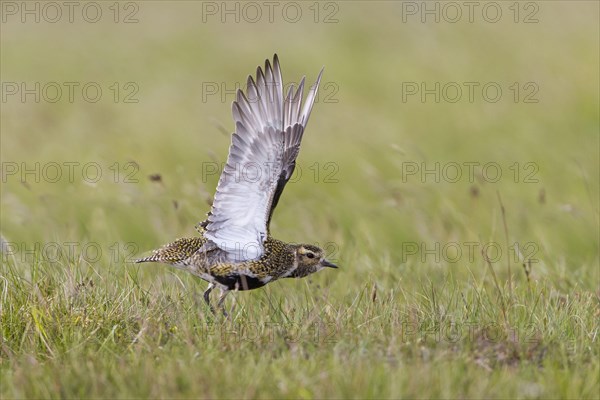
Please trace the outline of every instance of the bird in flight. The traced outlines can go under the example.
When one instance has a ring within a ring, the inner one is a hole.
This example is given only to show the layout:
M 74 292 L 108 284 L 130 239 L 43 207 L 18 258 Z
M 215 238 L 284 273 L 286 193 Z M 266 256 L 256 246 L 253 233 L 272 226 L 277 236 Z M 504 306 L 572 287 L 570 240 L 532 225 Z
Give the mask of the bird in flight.
M 238 89 L 232 108 L 235 127 L 227 161 L 218 183 L 212 207 L 205 220 L 197 225 L 200 237 L 178 239 L 152 252 L 150 256 L 137 260 L 136 263 L 157 262 L 168 264 L 196 275 L 209 283 L 203 298 L 214 313 L 210 300 L 210 293 L 215 287 L 221 290 L 217 307 L 224 311 L 223 304 L 226 295 L 233 290 L 252 290 L 282 278 L 301 278 L 326 268 L 338 268 L 326 258 L 323 250 L 315 245 L 286 243 L 271 237 L 269 227 L 273 212 L 286 185 L 294 170 L 302 139 L 317 93 L 323 68 L 302 105 L 305 77 L 296 88 L 292 84 L 284 97 L 280 64 L 276 54 L 272 64 L 266 59 L 264 71 L 258 66 L 255 80 L 248 76 L 246 93 Z

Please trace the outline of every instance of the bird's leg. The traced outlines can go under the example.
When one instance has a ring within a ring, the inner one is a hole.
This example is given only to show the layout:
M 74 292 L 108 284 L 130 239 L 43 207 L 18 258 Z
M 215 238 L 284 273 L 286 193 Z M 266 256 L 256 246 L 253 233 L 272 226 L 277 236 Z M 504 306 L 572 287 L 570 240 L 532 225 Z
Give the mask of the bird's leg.
M 223 305 L 224 301 L 226 297 L 229 292 L 229 290 L 225 289 L 221 289 L 221 293 L 219 299 L 217 307 L 221 309 L 225 317 L 228 317 L 228 314 L 225 309 Z
M 216 284 L 210 283 L 209 284 L 206 290 L 203 295 L 203 297 L 205 301 L 209 307 L 212 313 L 215 314 L 215 312 L 214 308 L 210 303 L 210 296 L 209 296 L 212 290 L 214 289 L 215 285 Z

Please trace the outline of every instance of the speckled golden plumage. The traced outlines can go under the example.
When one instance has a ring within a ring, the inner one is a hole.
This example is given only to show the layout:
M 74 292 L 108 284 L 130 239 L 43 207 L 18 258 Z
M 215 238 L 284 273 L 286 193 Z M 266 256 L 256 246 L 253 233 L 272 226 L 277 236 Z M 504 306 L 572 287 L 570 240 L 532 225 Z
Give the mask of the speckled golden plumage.
M 245 274 L 263 280 L 273 281 L 283 277 L 295 277 L 304 276 L 315 271 L 304 271 L 318 263 L 324 252 L 316 246 L 305 244 L 290 244 L 273 238 L 269 236 L 264 243 L 264 254 L 260 259 L 234 263 L 220 260 L 212 252 L 219 252 L 218 248 L 210 248 L 205 251 L 201 248 L 208 242 L 204 237 L 186 238 L 178 239 L 154 251 L 150 256 L 137 260 L 138 263 L 147 262 L 159 262 L 173 265 L 199 276 L 209 274 L 215 277 L 223 277 L 236 276 Z M 290 270 L 296 265 L 299 270 L 294 274 L 289 274 Z M 315 254 L 310 259 L 307 254 Z M 241 287 L 237 290 L 249 290 Z M 308 261 L 312 259 L 316 260 L 314 262 Z M 329 262 L 327 266 L 333 266 Z
M 171 243 L 165 245 L 159 249 L 155 250 L 150 256 L 136 260 L 137 263 L 146 262 L 159 262 L 169 264 L 177 264 L 189 258 L 205 244 L 207 239 L 200 237 L 195 237 L 193 238 L 180 238 Z
M 221 250 L 216 246 L 206 248 L 207 240 L 201 237 L 179 239 L 156 250 L 150 256 L 137 260 L 138 263 L 147 262 L 159 262 L 169 264 L 198 276 L 211 283 L 204 295 L 205 302 L 214 310 L 210 304 L 209 295 L 214 287 L 218 287 L 223 291 L 219 300 L 220 308 L 226 295 L 231 289 L 240 291 L 256 289 L 281 278 L 300 278 L 316 272 L 324 267 L 337 268 L 335 265 L 325 260 L 323 250 L 316 246 L 308 244 L 290 244 L 275 239 L 269 236 L 264 243 L 264 253 L 260 259 L 233 263 L 222 260 Z

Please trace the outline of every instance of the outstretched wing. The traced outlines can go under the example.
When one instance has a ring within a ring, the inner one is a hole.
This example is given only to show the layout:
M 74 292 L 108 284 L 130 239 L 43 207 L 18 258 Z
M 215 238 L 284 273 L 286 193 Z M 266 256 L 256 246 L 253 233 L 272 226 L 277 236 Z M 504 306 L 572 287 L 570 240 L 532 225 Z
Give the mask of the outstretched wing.
M 232 107 L 236 130 L 233 135 L 227 163 L 220 177 L 212 207 L 207 219 L 202 225 L 205 229 L 203 235 L 229 254 L 231 260 L 238 261 L 257 259 L 264 253 L 263 243 L 267 236 L 270 219 L 285 186 L 294 171 L 302 137 L 312 109 L 322 74 L 322 70 L 302 106 L 304 77 L 295 91 L 293 84 L 284 99 L 281 71 L 277 55 L 274 55 L 273 66 L 266 59 L 264 72 L 258 66 L 256 81 L 249 75 L 247 85 L 247 95 L 239 89 Z

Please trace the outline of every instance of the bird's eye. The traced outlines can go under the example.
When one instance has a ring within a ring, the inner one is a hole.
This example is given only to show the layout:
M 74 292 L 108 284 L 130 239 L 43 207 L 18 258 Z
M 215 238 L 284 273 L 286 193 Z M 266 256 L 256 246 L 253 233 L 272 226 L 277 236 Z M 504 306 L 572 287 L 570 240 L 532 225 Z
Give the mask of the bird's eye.
M 314 253 L 310 253 L 310 252 L 306 254 L 307 257 L 311 259 L 315 257 Z

